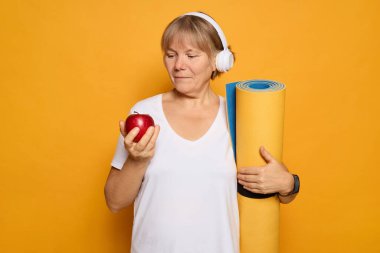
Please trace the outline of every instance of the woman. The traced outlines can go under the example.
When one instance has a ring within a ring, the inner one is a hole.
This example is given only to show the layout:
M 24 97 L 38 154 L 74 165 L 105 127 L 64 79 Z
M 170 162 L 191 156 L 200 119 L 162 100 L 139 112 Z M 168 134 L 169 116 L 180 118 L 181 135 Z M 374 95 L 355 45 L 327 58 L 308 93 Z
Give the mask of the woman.
M 225 69 L 217 68 L 216 55 L 225 49 L 222 42 L 225 38 L 215 21 L 201 13 L 192 13 L 177 18 L 170 23 L 163 34 L 161 44 L 164 55 L 164 63 L 174 88 L 169 91 L 138 102 L 131 110 L 151 115 L 158 125 L 149 128 L 138 144 L 132 141 L 140 129 L 136 128 L 127 134 L 124 131 L 124 122 L 120 121 L 120 137 L 110 173 L 105 188 L 106 201 L 111 211 L 116 212 L 134 203 L 134 219 L 131 252 L 153 253 L 188 252 L 226 253 L 239 252 L 239 228 L 236 177 L 246 189 L 256 193 L 281 193 L 280 202 L 289 203 L 295 195 L 288 195 L 293 189 L 293 177 L 282 164 L 276 161 L 265 149 L 261 148 L 261 153 L 268 164 L 262 167 L 242 168 L 238 176 L 227 126 L 224 99 L 213 92 L 209 83 Z

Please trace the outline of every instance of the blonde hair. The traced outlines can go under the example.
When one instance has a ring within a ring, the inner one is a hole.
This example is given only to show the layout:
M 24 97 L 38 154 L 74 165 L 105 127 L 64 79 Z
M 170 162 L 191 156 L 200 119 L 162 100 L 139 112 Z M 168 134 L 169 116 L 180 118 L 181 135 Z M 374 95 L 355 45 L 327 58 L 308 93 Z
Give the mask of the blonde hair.
M 174 40 L 178 40 L 178 42 L 183 42 L 183 40 L 187 40 L 194 44 L 201 50 L 205 52 L 209 57 L 211 59 L 216 57 L 217 53 L 223 50 L 223 45 L 221 40 L 215 28 L 207 21 L 200 17 L 196 16 L 188 15 L 178 17 L 171 22 L 166 28 L 162 36 L 161 41 L 161 48 L 163 52 L 167 51 L 169 47 L 173 42 Z M 214 79 L 222 73 L 216 70 L 211 74 L 211 79 Z

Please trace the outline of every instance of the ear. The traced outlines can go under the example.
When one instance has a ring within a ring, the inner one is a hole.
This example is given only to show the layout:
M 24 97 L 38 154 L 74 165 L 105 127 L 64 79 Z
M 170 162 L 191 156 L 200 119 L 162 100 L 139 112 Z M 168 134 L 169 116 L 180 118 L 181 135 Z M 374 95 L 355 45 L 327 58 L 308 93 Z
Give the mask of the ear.
M 216 71 L 216 56 L 213 56 L 211 59 L 212 68 L 212 72 Z

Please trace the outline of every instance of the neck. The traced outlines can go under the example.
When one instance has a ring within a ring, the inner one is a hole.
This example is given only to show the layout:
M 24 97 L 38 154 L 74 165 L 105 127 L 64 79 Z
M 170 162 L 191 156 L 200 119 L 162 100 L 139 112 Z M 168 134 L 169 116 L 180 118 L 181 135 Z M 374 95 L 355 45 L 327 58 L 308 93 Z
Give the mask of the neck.
M 216 99 L 219 99 L 216 93 L 209 87 L 207 87 L 207 88 L 200 92 L 196 94 L 184 94 L 179 92 L 175 89 L 174 88 L 171 92 L 172 96 L 172 99 L 176 101 L 177 103 L 181 104 L 181 106 L 189 108 L 194 108 L 199 107 L 208 106 L 216 101 Z

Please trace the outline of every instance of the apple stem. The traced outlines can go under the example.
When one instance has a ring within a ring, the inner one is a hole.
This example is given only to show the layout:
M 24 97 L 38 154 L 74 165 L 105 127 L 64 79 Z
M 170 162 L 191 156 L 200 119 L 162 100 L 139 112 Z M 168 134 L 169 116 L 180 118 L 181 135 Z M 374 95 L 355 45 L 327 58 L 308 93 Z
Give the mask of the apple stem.
M 135 114 L 140 114 L 138 112 L 134 111 Z

